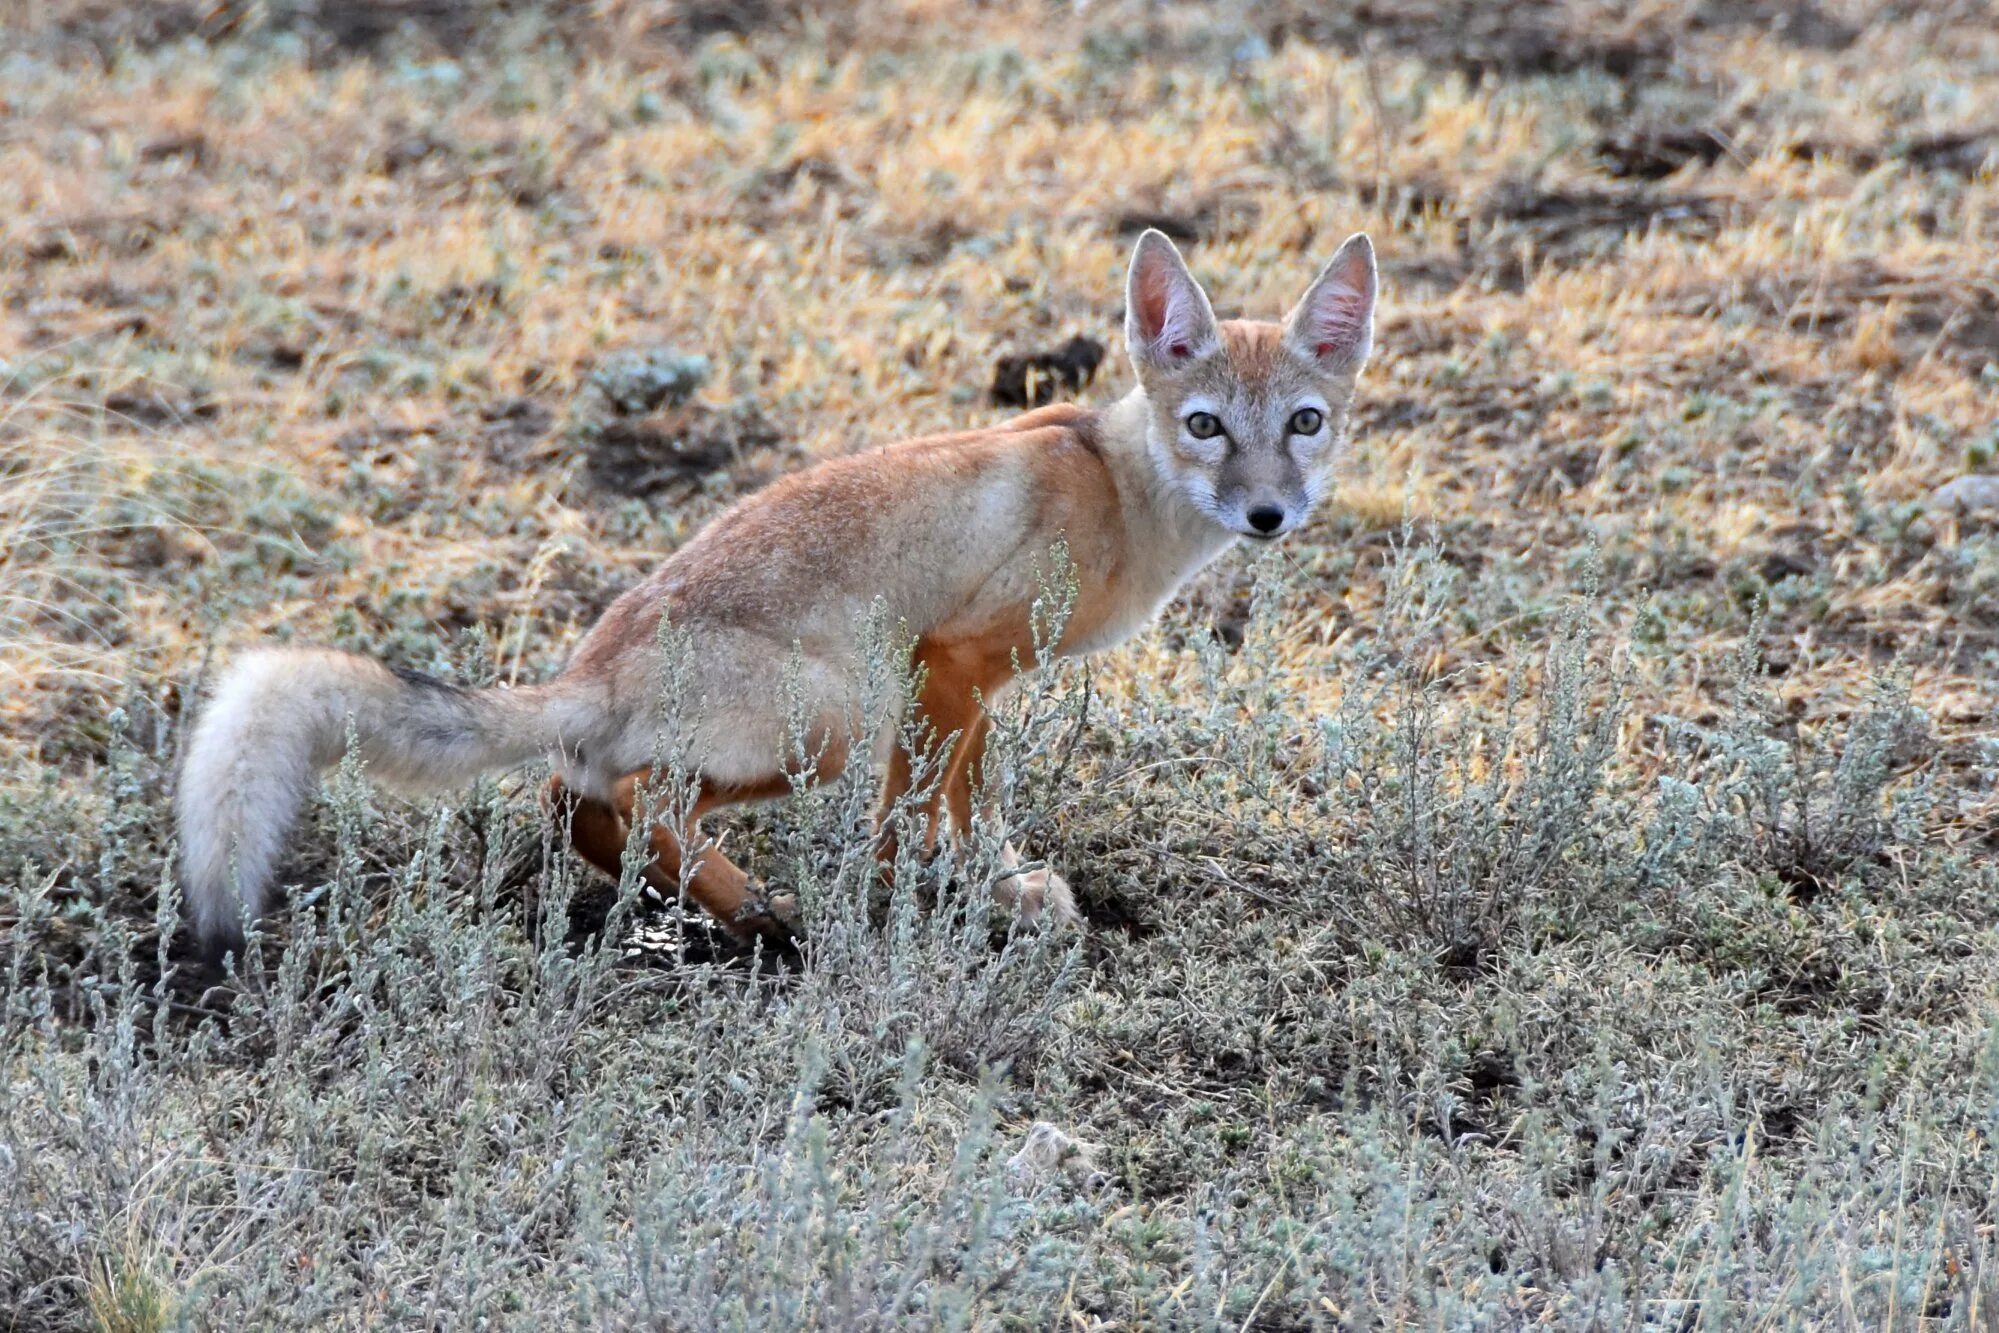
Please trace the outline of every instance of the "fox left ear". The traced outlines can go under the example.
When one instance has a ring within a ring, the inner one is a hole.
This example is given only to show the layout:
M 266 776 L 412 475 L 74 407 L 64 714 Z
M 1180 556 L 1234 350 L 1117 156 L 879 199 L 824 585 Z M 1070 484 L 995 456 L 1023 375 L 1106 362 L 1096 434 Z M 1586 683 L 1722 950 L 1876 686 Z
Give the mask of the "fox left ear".
M 1344 242 L 1285 320 L 1285 337 L 1296 348 L 1331 371 L 1358 371 L 1371 351 L 1377 277 L 1373 247 L 1366 233 L 1357 233 Z

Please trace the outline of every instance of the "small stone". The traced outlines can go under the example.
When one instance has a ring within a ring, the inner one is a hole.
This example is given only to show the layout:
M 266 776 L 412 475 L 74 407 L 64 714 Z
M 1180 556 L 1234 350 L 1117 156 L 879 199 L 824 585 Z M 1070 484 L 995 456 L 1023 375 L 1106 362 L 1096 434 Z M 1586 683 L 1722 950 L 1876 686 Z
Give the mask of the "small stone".
M 670 347 L 631 349 L 610 357 L 593 371 L 589 380 L 614 411 L 622 415 L 641 415 L 665 406 L 677 406 L 687 402 L 709 377 L 711 365 L 705 356 L 681 353 Z
M 1096 1167 L 1095 1147 L 1072 1136 L 1050 1122 L 1037 1120 L 1031 1127 L 1022 1148 L 1008 1160 L 1007 1168 L 1010 1176 L 1026 1189 L 1038 1189 L 1060 1178 L 1085 1189 L 1098 1189 L 1109 1183 L 1109 1175 Z
M 1262 35 L 1253 33 L 1244 37 L 1234 48 L 1231 54 L 1231 63 L 1238 66 L 1259 64 L 1270 59 L 1272 52 L 1269 43 Z
M 1999 475 L 1968 475 L 1959 477 L 1933 491 L 1928 499 L 1929 506 L 1959 515 L 1980 510 L 1999 510 Z

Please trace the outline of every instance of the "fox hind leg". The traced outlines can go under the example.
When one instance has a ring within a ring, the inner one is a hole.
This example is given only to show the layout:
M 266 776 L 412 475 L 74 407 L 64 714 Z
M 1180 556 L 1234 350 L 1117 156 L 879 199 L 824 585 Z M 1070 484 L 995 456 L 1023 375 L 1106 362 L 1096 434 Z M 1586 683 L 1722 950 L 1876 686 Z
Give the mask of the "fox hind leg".
M 560 777 L 551 777 L 543 791 L 542 806 L 557 822 L 572 849 L 598 870 L 614 878 L 621 877 L 623 853 L 629 837 L 629 828 L 611 804 L 584 795 L 567 786 Z
M 558 820 L 573 850 L 591 865 L 612 878 L 620 878 L 645 774 L 640 772 L 620 780 L 609 802 L 586 797 L 552 777 L 544 794 L 545 805 Z M 789 898 L 765 901 L 751 892 L 749 877 L 714 846 L 700 848 L 688 877 L 687 894 L 731 935 L 746 942 L 758 936 L 774 941 L 789 940 Z M 684 849 L 676 832 L 655 818 L 647 835 L 650 858 L 638 868 L 642 880 L 662 898 L 673 902 L 680 896 Z M 686 821 L 689 827 L 712 808 L 733 801 L 789 792 L 789 779 L 782 779 L 752 791 L 711 789 L 705 785 Z
M 652 858 L 642 870 L 648 882 L 664 897 L 679 898 L 684 868 L 687 895 L 734 937 L 747 942 L 759 936 L 774 943 L 788 942 L 793 936 L 791 922 L 796 905 L 789 895 L 767 898 L 753 890 L 751 878 L 711 842 L 698 844 L 690 860 L 681 835 L 692 837 L 697 821 L 716 808 L 745 801 L 769 799 L 792 793 L 792 779 L 781 774 L 759 783 L 730 786 L 703 783 L 679 830 L 651 812 L 641 812 L 638 806 L 644 774 L 636 774 L 619 781 L 611 806 L 625 828 L 643 817 L 649 826 L 647 836 Z

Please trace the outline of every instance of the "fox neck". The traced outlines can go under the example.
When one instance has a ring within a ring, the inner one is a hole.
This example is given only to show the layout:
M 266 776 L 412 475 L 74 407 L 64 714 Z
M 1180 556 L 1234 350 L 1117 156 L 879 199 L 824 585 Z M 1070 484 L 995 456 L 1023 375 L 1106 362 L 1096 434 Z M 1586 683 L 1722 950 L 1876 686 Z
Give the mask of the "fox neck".
M 1064 653 L 1080 655 L 1116 646 L 1147 626 L 1180 587 L 1234 541 L 1234 535 L 1196 509 L 1162 474 L 1149 439 L 1150 410 L 1142 389 L 1136 389 L 1103 413 L 1100 422 L 1102 454 L 1114 477 L 1123 531 L 1123 556 L 1115 573 L 1106 579 L 1107 602 L 1086 629 L 1072 626 L 1073 637 L 1065 636 Z

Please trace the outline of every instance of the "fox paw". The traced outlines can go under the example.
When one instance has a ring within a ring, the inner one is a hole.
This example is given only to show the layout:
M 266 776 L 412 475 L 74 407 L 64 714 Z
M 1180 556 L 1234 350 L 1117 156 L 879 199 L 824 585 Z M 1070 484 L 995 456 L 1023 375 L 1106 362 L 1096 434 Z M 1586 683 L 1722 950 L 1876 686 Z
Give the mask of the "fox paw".
M 760 937 L 773 944 L 789 944 L 800 934 L 796 897 L 791 894 L 768 895 L 756 895 L 749 898 L 729 925 L 732 932 L 745 941 Z
M 1015 906 L 1022 920 L 1029 923 L 1039 921 L 1044 914 L 1064 925 L 1081 925 L 1082 918 L 1076 907 L 1070 887 L 1062 876 L 1050 868 L 1043 867 L 1035 870 L 1009 875 L 995 886 L 995 896 L 1003 902 Z M 1004 864 L 1010 867 L 1020 865 L 1021 857 L 1009 842 L 1003 852 Z

